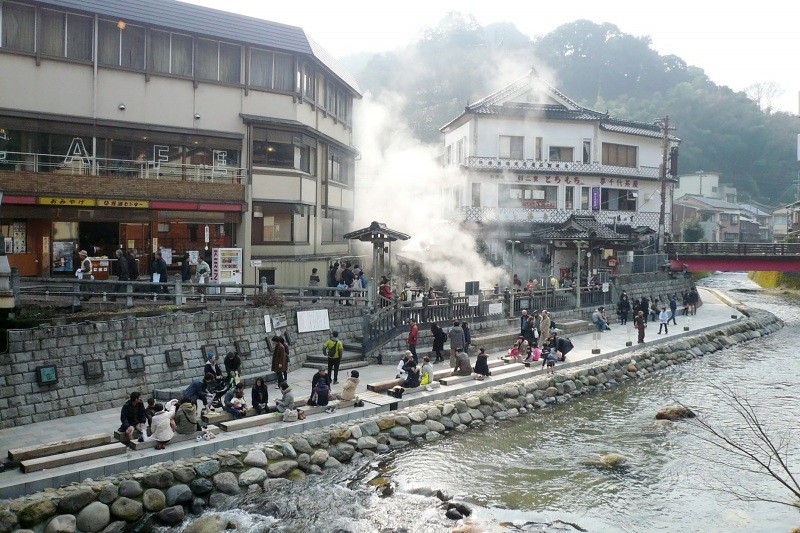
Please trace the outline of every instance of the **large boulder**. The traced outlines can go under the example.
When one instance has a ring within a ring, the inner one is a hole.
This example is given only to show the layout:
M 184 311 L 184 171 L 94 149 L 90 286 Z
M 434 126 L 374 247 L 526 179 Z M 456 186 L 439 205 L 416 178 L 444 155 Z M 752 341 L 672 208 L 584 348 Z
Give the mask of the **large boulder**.
M 166 506 L 166 498 L 164 494 L 160 489 L 146 489 L 143 495 L 142 500 L 144 508 L 149 512 L 159 512 Z
M 659 409 L 655 417 L 658 420 L 666 420 L 675 421 L 690 418 L 695 418 L 696 414 L 692 410 L 685 406 L 681 405 L 675 406 L 665 406 Z
M 175 506 L 167 507 L 161 510 L 157 515 L 158 521 L 164 524 L 172 526 L 179 524 L 183 521 L 185 514 L 183 507 L 180 504 Z
M 139 496 L 144 492 L 141 485 L 138 481 L 126 479 L 120 482 L 118 494 L 123 497 L 130 498 L 135 498 Z
M 142 484 L 147 487 L 153 488 L 166 489 L 172 486 L 175 480 L 172 472 L 168 470 L 163 470 L 159 469 L 145 475 L 142 480 Z
M 238 495 L 240 492 L 238 481 L 235 474 L 231 472 L 224 472 L 218 474 L 213 477 L 214 484 L 217 490 L 222 493 L 228 495 Z
M 249 486 L 253 484 L 261 484 L 267 478 L 267 474 L 264 469 L 260 468 L 251 468 L 240 474 L 239 480 L 239 486 Z
M 77 531 L 76 526 L 76 517 L 71 514 L 66 514 L 62 515 L 59 515 L 50 520 L 44 529 L 44 533 L 74 533 Z
M 585 463 L 596 468 L 612 470 L 618 470 L 628 468 L 628 459 L 622 455 L 617 453 L 607 453 L 605 454 L 596 454 L 589 458 Z
M 209 514 L 211 515 L 204 516 L 191 523 L 184 529 L 184 533 L 219 533 L 226 530 L 226 526 L 228 525 L 228 521 L 218 514 Z
M 244 460 L 244 465 L 254 467 L 264 467 L 268 464 L 268 460 L 264 452 L 259 449 L 249 451 Z
M 110 522 L 110 511 L 108 506 L 100 502 L 96 501 L 89 504 L 78 513 L 76 522 L 77 526 L 81 531 L 89 533 L 97 533 L 103 530 Z
M 212 481 L 204 477 L 200 477 L 193 480 L 189 483 L 190 488 L 195 495 L 201 496 L 210 493 L 213 489 L 213 485 Z
M 111 505 L 111 511 L 113 516 L 121 520 L 128 522 L 134 522 L 139 520 L 143 517 L 144 513 L 143 505 L 139 502 L 126 497 L 120 497 Z
M 56 514 L 57 510 L 55 504 L 49 499 L 39 499 L 26 504 L 16 513 L 20 524 L 24 527 L 28 527 L 37 525 Z
M 284 461 L 280 461 L 269 465 L 267 469 L 267 473 L 268 477 L 273 478 L 282 477 L 298 466 L 298 462 L 291 460 L 286 460 Z
M 74 515 L 87 505 L 97 498 L 97 494 L 89 487 L 81 487 L 67 493 L 60 501 L 58 505 L 58 511 L 63 514 Z
M 166 490 L 166 506 L 171 507 L 176 505 L 187 504 L 192 501 L 193 495 L 189 486 L 184 484 L 177 484 Z

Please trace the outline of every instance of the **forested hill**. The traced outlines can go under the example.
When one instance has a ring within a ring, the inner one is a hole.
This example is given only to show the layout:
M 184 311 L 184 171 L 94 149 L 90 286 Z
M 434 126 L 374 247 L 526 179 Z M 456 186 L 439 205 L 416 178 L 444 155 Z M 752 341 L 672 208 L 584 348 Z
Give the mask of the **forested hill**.
M 776 206 L 794 200 L 793 180 L 796 174 L 796 141 L 800 128 L 800 119 L 792 114 L 770 112 L 768 95 L 751 97 L 712 82 L 700 67 L 690 66 L 676 55 L 663 56 L 651 48 L 649 38 L 622 33 L 614 24 L 581 20 L 561 26 L 547 35 L 531 37 L 523 34 L 511 22 L 481 26 L 471 17 L 451 12 L 437 27 L 424 29 L 416 42 L 405 48 L 383 54 L 350 56 L 343 59 L 365 91 L 378 95 L 385 89 L 401 93 L 406 99 L 404 113 L 420 141 L 439 143 L 439 128 L 460 113 L 468 102 L 473 102 L 523 75 L 533 66 L 559 90 L 582 105 L 621 118 L 650 122 L 669 113 L 671 122 L 679 128 L 675 133 L 681 140 L 679 170 L 681 174 L 700 170 L 721 172 L 724 182 L 737 186 L 742 200 L 752 199 Z

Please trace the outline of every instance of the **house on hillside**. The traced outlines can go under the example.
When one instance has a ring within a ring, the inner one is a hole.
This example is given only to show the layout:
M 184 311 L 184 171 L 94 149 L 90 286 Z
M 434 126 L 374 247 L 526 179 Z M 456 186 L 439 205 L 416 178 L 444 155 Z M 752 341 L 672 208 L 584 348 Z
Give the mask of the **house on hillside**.
M 766 212 L 755 206 L 747 204 L 736 204 L 715 198 L 687 194 L 675 199 L 673 209 L 673 225 L 679 233 L 685 221 L 692 218 L 698 218 L 704 230 L 704 236 L 702 240 L 706 242 L 771 242 L 771 216 Z
M 94 256 L 112 256 L 120 248 L 138 250 L 141 274 L 147 274 L 153 254 L 162 249 L 177 263 L 186 251 L 207 256 L 210 264 L 214 248 L 242 248 L 241 262 L 220 276 L 240 274 L 247 284 L 264 277 L 271 284 L 305 284 L 313 266 L 325 271 L 330 259 L 349 254 L 349 243 L 343 239 L 354 216 L 354 179 L 353 100 L 362 97 L 356 80 L 301 28 L 172 0 L 17 0 L 0 2 L 0 143 L 0 189 L 4 190 L 2 223 L 11 265 L 27 276 L 73 275 L 78 249 L 91 249 Z
M 470 105 L 457 117 L 442 127 L 444 165 L 460 169 L 459 181 L 445 191 L 453 220 L 476 227 L 480 237 L 495 256 L 506 258 L 510 248 L 526 256 L 514 262 L 521 277 L 538 277 L 553 274 L 555 241 L 537 237 L 537 232 L 565 223 L 573 216 L 592 218 L 617 234 L 630 236 L 629 243 L 638 243 L 641 233 L 658 231 L 661 205 L 666 208 L 665 227 L 668 234 L 671 230 L 669 191 L 674 180 L 669 180 L 666 198 L 661 197 L 662 132 L 658 125 L 621 119 L 583 107 L 550 85 L 533 70 L 524 77 Z M 601 249 L 595 242 L 584 243 L 593 253 L 583 259 L 582 272 L 612 269 L 619 251 L 627 248 L 616 237 Z M 566 238 L 558 244 L 560 250 L 575 257 L 576 243 Z M 675 137 L 669 137 L 673 146 L 681 141 Z

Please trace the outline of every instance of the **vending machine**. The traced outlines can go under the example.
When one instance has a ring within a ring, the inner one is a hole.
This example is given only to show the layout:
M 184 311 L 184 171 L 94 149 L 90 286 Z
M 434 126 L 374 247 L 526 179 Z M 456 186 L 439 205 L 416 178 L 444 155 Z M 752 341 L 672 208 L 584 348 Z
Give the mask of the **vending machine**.
M 212 277 L 211 282 L 220 284 L 241 285 L 243 281 L 242 272 L 243 252 L 241 248 L 214 248 L 212 251 Z M 241 293 L 241 287 L 232 287 L 222 289 L 227 293 Z

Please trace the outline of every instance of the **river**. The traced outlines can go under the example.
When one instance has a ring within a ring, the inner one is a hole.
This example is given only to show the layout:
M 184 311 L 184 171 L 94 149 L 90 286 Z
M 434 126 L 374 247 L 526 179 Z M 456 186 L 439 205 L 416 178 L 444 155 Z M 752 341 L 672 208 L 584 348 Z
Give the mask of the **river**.
M 725 459 L 721 452 L 684 431 L 685 425 L 656 423 L 653 416 L 660 406 L 681 401 L 715 424 L 736 431 L 742 423 L 720 403 L 719 392 L 709 384 L 713 380 L 730 385 L 751 400 L 770 428 L 797 427 L 797 384 L 800 371 L 796 361 L 800 335 L 800 300 L 763 292 L 743 274 L 716 274 L 700 284 L 732 291 L 741 302 L 770 310 L 786 322 L 786 327 L 775 334 L 674 367 L 601 394 L 595 394 L 493 426 L 473 429 L 421 447 L 412 447 L 345 466 L 336 472 L 309 478 L 292 486 L 290 498 L 285 484 L 262 495 L 242 497 L 232 515 L 240 525 L 239 531 L 370 532 L 376 531 L 449 532 L 455 523 L 445 517 L 434 492 L 438 490 L 473 508 L 472 520 L 482 531 L 601 532 L 686 531 L 721 532 L 787 532 L 800 524 L 800 511 L 776 504 L 738 501 L 726 493 L 711 489 L 721 482 L 755 489 L 764 498 L 787 498 L 776 482 L 763 476 L 717 466 L 707 459 Z M 585 463 L 594 455 L 609 452 L 621 453 L 630 461 L 627 469 L 615 471 L 599 469 Z M 800 454 L 795 441 L 794 465 L 800 473 Z M 387 494 L 375 486 L 388 481 Z M 263 512 L 280 518 L 264 517 Z

